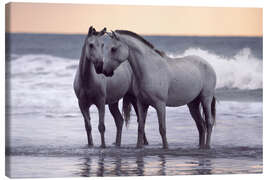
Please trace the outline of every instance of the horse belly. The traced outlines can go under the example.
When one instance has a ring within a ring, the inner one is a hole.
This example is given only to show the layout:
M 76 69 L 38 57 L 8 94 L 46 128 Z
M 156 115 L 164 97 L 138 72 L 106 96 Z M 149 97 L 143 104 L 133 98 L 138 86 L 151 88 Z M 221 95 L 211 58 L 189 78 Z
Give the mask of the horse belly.
M 171 107 L 175 107 L 182 106 L 187 104 L 193 100 L 199 95 L 200 91 L 200 90 L 196 91 L 193 91 L 187 94 L 188 93 L 184 93 L 180 91 L 174 93 L 170 93 L 168 97 L 168 99 L 166 103 L 167 106 Z
M 110 90 L 109 94 L 107 91 L 106 102 L 106 104 L 112 104 L 117 102 L 126 94 L 127 90 L 122 88 L 120 89 L 114 88 L 116 89 Z
M 173 76 L 172 77 L 168 93 L 167 106 L 175 107 L 180 106 L 187 104 L 196 98 L 200 93 L 202 89 L 203 85 L 199 71 L 193 71 L 193 73 L 177 73 Z

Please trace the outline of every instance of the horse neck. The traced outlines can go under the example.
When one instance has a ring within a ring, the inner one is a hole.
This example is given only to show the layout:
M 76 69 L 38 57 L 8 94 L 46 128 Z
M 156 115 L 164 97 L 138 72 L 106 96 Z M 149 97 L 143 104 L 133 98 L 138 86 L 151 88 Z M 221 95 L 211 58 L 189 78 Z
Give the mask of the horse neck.
M 88 60 L 87 59 L 85 53 L 85 47 L 84 45 L 80 59 L 79 66 L 79 72 L 80 76 L 79 77 L 82 85 L 86 87 L 87 87 L 96 79 L 97 75 L 94 69 L 94 67 L 93 63 Z
M 143 79 L 144 76 L 147 76 L 148 73 L 150 73 L 149 68 L 151 68 L 156 61 L 157 60 L 152 60 L 156 58 L 146 57 L 148 56 L 148 54 L 152 55 L 152 53 L 147 53 L 147 51 L 152 51 L 152 49 L 151 49 L 142 43 L 135 39 L 125 37 L 120 40 L 123 40 L 129 48 L 129 55 L 128 60 L 130 64 L 132 69 L 135 76 L 138 80 Z M 153 57 L 157 54 L 153 53 L 153 56 Z

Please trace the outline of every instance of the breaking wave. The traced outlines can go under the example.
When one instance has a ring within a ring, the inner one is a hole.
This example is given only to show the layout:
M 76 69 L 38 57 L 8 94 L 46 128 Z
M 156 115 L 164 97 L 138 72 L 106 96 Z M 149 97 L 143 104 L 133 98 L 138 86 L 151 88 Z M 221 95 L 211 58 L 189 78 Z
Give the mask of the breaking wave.
M 216 72 L 217 76 L 217 88 L 224 88 L 231 89 L 229 88 L 246 89 L 250 90 L 253 89 L 262 89 L 263 85 L 262 70 L 263 61 L 254 56 L 249 48 L 245 48 L 240 51 L 234 56 L 229 58 L 198 48 L 188 48 L 184 53 L 180 54 L 168 54 L 169 56 L 174 58 L 181 57 L 189 55 L 196 55 L 201 57 L 208 61 L 213 67 Z M 34 54 L 24 55 L 20 55 L 12 54 L 10 58 L 11 58 L 11 75 L 16 76 L 20 76 L 25 78 L 25 76 L 34 76 L 45 75 L 50 76 L 50 81 L 57 78 L 61 78 L 65 81 L 66 80 L 70 81 L 68 77 L 73 76 L 76 70 L 77 65 L 79 61 L 78 59 L 72 59 L 40 54 L 32 55 Z M 43 79 L 39 79 L 39 81 Z
M 251 48 L 245 48 L 240 51 L 233 57 L 229 58 L 222 56 L 216 54 L 199 48 L 188 48 L 184 53 L 180 54 L 168 54 L 169 56 L 174 58 L 179 57 L 190 55 L 196 55 L 201 57 L 208 61 L 213 67 L 216 72 L 217 76 L 217 88 L 228 88 L 249 89 L 260 89 L 263 87 L 262 72 L 263 66 L 262 68 L 263 61 L 255 57 L 251 52 Z

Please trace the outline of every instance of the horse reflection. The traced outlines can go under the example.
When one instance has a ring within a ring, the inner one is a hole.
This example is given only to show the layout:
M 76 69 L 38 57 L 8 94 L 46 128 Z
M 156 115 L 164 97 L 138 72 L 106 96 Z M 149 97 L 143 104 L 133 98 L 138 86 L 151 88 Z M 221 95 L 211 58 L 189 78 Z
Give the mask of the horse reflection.
M 76 173 L 76 177 L 78 175 L 82 177 L 86 177 L 97 176 L 101 177 L 106 176 L 134 176 L 157 175 L 163 176 L 168 175 L 176 175 L 195 174 L 202 175 L 209 174 L 213 174 L 213 169 L 211 159 L 204 157 L 192 157 L 190 161 L 184 161 L 180 162 L 172 160 L 165 155 L 158 155 L 158 164 L 155 163 L 156 161 L 150 166 L 151 162 L 145 162 L 145 156 L 141 154 L 138 154 L 134 157 L 129 157 L 118 155 L 113 156 L 109 156 L 102 154 L 98 155 L 100 156 L 96 156 L 80 158 L 81 163 L 78 164 L 79 168 L 79 173 Z M 176 173 L 168 174 L 173 168 Z M 153 171 L 155 168 L 157 171 Z
M 164 155 L 161 155 L 159 156 L 160 160 L 160 168 L 158 172 L 158 175 L 162 175 L 162 176 L 166 175 L 166 159 Z
M 137 175 L 140 176 L 144 176 L 144 157 L 140 155 L 136 157 L 137 171 Z
M 96 175 L 102 177 L 104 176 L 104 155 L 101 155 L 99 156 L 98 167 Z
M 92 164 L 91 158 L 87 157 L 83 157 L 85 158 L 78 159 L 82 161 L 82 163 L 78 164 L 79 166 L 80 171 L 79 171 L 78 175 L 82 177 L 89 177 L 91 173 L 91 162 Z
M 118 155 L 113 157 L 108 157 L 102 154 L 97 157 L 98 156 L 92 157 L 88 157 L 80 158 L 81 163 L 78 164 L 79 168 L 79 172 L 74 175 L 84 177 L 98 176 L 100 177 L 107 176 L 132 176 L 130 175 L 144 176 L 145 169 L 144 164 L 145 164 L 144 159 L 144 157 L 140 155 L 136 156 L 136 158 L 126 158 Z M 97 162 L 94 160 L 98 159 Z
M 195 174 L 203 175 L 212 174 L 212 164 L 210 159 L 200 158 L 198 160 L 198 168 L 197 168 L 194 170 L 198 173 Z

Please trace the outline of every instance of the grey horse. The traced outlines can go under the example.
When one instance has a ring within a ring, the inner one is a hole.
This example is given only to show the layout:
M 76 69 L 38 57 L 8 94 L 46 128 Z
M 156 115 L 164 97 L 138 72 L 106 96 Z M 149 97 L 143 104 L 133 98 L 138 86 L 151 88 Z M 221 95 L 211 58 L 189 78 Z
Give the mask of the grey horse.
M 137 148 L 143 147 L 143 137 L 145 126 L 143 118 L 149 105 L 153 106 L 157 111 L 159 126 L 159 131 L 161 135 L 163 144 L 163 148 L 167 149 L 168 145 L 166 135 L 166 125 L 165 121 L 166 115 L 166 106 L 175 107 L 181 106 L 187 104 L 192 117 L 195 121 L 199 134 L 199 148 L 210 148 L 211 135 L 213 126 L 215 122 L 215 96 L 216 74 L 213 68 L 203 58 L 196 56 L 188 56 L 176 59 L 170 58 L 160 51 L 155 49 L 153 45 L 140 36 L 133 32 L 124 30 L 117 30 L 110 34 L 110 41 L 107 41 L 103 48 L 104 62 L 99 62 L 103 68 L 102 72 L 107 76 L 112 76 L 119 66 L 127 60 L 130 64 L 136 80 L 136 90 L 135 94 L 137 98 L 137 103 L 139 115 L 139 124 L 138 131 Z M 202 105 L 204 114 L 204 119 L 200 112 L 200 105 Z
M 101 66 L 96 63 L 102 59 L 101 48 L 102 44 L 99 39 L 103 36 L 106 31 L 106 27 L 100 32 L 98 32 L 91 26 L 85 39 L 81 54 L 80 60 L 75 77 L 73 85 L 76 96 L 77 96 L 79 107 L 84 118 L 86 132 L 89 146 L 93 146 L 93 143 L 91 131 L 92 129 L 90 119 L 89 109 L 91 105 L 95 105 L 98 109 L 99 117 L 99 123 L 98 128 L 101 135 L 101 147 L 105 148 L 105 141 L 104 137 L 105 129 L 104 121 L 105 109 L 105 104 L 109 104 L 109 109 L 114 118 L 117 129 L 116 140 L 115 144 L 120 147 L 121 143 L 121 138 L 123 122 L 124 120 L 119 110 L 118 105 L 119 100 L 123 97 L 123 110 L 126 122 L 128 122 L 129 118 L 130 108 L 130 103 L 132 104 L 137 114 L 136 98 L 133 94 L 132 84 L 133 82 L 133 76 L 132 71 L 128 62 L 123 64 L 115 71 L 115 75 L 111 77 L 106 77 L 102 74 L 97 74 L 96 72 L 100 71 Z M 144 134 L 144 144 L 148 144 L 148 143 L 146 138 Z

